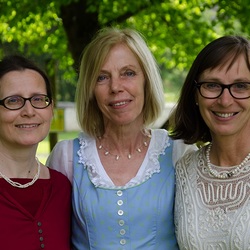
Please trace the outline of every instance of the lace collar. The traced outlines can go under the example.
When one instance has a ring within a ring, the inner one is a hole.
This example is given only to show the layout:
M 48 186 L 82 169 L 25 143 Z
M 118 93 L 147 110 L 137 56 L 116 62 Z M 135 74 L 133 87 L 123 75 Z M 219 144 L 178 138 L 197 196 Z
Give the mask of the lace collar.
M 91 182 L 97 187 L 107 188 L 112 189 L 133 187 L 142 183 L 149 179 L 155 173 L 160 173 L 160 164 L 158 158 L 160 154 L 165 154 L 165 149 L 170 145 L 167 131 L 162 129 L 155 129 L 151 131 L 151 139 L 146 156 L 136 176 L 129 181 L 126 185 L 121 187 L 115 186 L 105 171 L 101 163 L 97 150 L 96 146 L 96 142 L 94 138 L 82 133 L 79 136 L 80 148 L 78 152 L 79 160 L 78 162 L 83 165 L 85 169 L 87 169 Z

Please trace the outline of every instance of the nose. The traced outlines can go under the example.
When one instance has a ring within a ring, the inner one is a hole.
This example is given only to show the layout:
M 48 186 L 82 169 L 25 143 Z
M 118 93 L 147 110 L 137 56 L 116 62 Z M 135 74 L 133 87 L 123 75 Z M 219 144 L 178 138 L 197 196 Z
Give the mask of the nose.
M 30 100 L 25 100 L 25 103 L 23 107 L 22 108 L 22 115 L 25 116 L 33 116 L 35 112 L 35 109 L 31 104 Z
M 224 88 L 221 95 L 218 97 L 217 102 L 221 104 L 223 106 L 227 106 L 231 105 L 234 100 L 234 99 L 230 92 L 228 88 Z
M 113 78 L 112 76 L 110 83 L 110 87 L 111 93 L 118 93 L 118 92 L 122 91 L 122 78 L 121 80 L 120 76 L 114 76 Z

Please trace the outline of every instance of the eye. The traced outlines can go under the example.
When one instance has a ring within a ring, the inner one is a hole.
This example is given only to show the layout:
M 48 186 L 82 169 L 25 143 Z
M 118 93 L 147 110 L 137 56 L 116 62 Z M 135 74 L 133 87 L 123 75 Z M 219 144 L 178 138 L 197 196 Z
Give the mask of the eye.
M 47 97 L 42 95 L 36 95 L 38 96 L 33 96 L 32 99 L 33 102 L 45 102 L 45 101 Z
M 238 90 L 249 90 L 250 88 L 250 83 L 240 82 L 238 83 L 234 83 L 232 86 L 233 89 Z
M 131 70 L 127 70 L 120 75 L 127 77 L 132 77 L 136 75 L 137 74 L 133 71 Z
M 21 97 L 17 96 L 14 96 L 10 97 L 6 99 L 6 103 L 11 104 L 9 105 L 20 103 L 24 102 L 23 101 L 23 99 Z
M 99 83 L 103 82 L 109 79 L 109 76 L 104 74 L 102 74 L 98 76 L 97 81 Z
M 202 84 L 203 88 L 211 90 L 214 90 L 221 89 L 221 88 L 220 84 L 213 82 L 206 82 Z

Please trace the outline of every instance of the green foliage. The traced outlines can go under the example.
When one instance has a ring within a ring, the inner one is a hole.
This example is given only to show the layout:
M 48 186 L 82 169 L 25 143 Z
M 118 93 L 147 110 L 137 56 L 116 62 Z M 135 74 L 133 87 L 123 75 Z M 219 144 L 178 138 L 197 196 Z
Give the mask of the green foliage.
M 14 0 L 10 1 L 6 1 L 2 0 L 0 7 L 1 11 L 0 20 L 0 33 L 1 35 L 0 42 L 2 50 L 1 53 L 3 55 L 11 53 L 21 53 L 32 58 L 40 63 L 50 75 L 53 75 L 56 67 L 62 72 L 62 76 L 65 86 L 68 81 L 72 82 L 75 81 L 75 73 L 72 67 L 74 61 L 73 61 L 72 57 L 67 48 L 67 39 L 62 25 L 62 21 L 58 16 L 58 6 L 56 6 L 54 2 L 48 1 L 23 1 Z
M 137 29 L 145 36 L 151 49 L 160 65 L 164 79 L 166 92 L 170 89 L 178 90 L 182 83 L 186 72 L 189 68 L 194 58 L 201 48 L 213 39 L 225 34 L 249 34 L 249 23 L 248 16 L 250 9 L 248 1 L 240 0 L 233 1 L 221 0 L 140 0 L 65 0 L 0 0 L 0 56 L 10 53 L 17 52 L 30 56 L 43 63 L 50 75 L 56 75 L 56 82 L 58 86 L 57 100 L 73 100 L 74 88 L 76 81 L 76 73 L 73 68 L 74 60 L 69 50 L 70 42 L 64 28 L 60 13 L 62 6 L 69 6 L 76 2 L 81 2 L 83 15 L 87 13 L 97 13 L 99 27 L 114 25 L 122 27 L 128 26 Z M 75 12 L 71 12 L 73 21 L 75 17 Z M 89 25 L 84 23 L 81 25 Z

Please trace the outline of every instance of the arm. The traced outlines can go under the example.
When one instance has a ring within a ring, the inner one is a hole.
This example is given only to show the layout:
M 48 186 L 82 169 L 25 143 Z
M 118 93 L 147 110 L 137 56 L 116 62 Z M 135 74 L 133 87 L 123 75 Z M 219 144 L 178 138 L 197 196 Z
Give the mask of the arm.
M 73 140 L 65 140 L 57 143 L 50 154 L 46 162 L 46 165 L 51 168 L 60 172 L 67 176 L 71 183 L 72 183 L 73 173 Z

